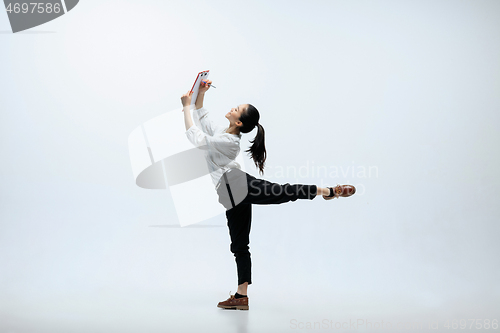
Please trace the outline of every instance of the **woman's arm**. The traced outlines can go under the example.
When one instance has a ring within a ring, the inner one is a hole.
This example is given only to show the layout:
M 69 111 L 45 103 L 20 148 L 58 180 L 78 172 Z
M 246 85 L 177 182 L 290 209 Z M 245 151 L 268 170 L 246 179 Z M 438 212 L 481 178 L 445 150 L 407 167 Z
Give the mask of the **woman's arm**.
M 199 127 L 202 131 L 212 136 L 219 132 L 223 131 L 226 127 L 223 127 L 214 123 L 209 117 L 209 113 L 207 109 L 203 108 L 199 109 L 197 109 L 192 112 L 193 122 L 194 120 L 194 125 Z
M 203 106 L 204 95 L 206 91 L 211 87 L 209 85 L 213 82 L 210 80 L 206 80 L 208 81 L 201 81 L 200 84 L 198 95 L 195 104 L 196 109 L 201 109 Z
M 192 92 L 188 92 L 181 97 L 181 101 L 183 106 L 184 117 L 186 129 L 187 130 L 193 125 L 193 121 L 191 115 L 190 109 L 191 99 Z M 201 109 L 203 106 L 204 95 L 206 91 L 210 88 L 211 80 L 203 81 L 200 84 L 198 95 L 195 105 L 196 109 Z
M 205 92 L 203 92 L 199 91 L 195 105 L 196 110 L 197 109 L 199 109 L 203 108 L 203 104 L 204 96 Z
M 185 106 L 184 108 L 183 106 L 184 117 L 186 130 L 187 130 L 192 126 L 194 125 L 193 122 L 191 114 L 190 107 L 189 106 Z
M 183 106 L 184 117 L 186 129 L 187 131 L 192 125 L 193 127 L 193 121 L 191 115 L 190 109 L 191 99 L 192 92 L 188 92 L 181 97 L 181 101 Z

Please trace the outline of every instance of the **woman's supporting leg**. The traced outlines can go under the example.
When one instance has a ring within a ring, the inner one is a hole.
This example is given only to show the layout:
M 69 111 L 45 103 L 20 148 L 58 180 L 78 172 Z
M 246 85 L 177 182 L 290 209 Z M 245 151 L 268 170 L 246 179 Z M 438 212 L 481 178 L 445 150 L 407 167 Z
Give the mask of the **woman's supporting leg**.
M 249 286 L 252 283 L 251 278 L 251 259 L 249 249 L 249 237 L 251 226 L 252 209 L 250 204 L 240 204 L 226 211 L 226 214 L 231 241 L 230 250 L 234 254 L 237 267 L 238 279 L 238 285 L 240 286 L 246 282 Z
M 241 295 L 247 295 L 247 292 L 248 282 L 245 282 L 245 283 L 238 285 L 237 293 Z
M 256 178 L 237 170 L 230 182 L 226 176 L 225 181 L 218 189 L 219 201 L 227 208 L 226 213 L 231 241 L 230 250 L 234 255 L 237 266 L 238 278 L 238 286 L 237 293 L 243 295 L 247 295 L 247 288 L 251 283 L 251 259 L 249 249 L 249 237 L 251 225 L 251 204 L 278 204 L 299 199 L 313 199 L 319 195 L 329 195 L 329 189 L 319 187 L 315 185 L 307 185 L 297 184 L 291 185 L 287 183 L 283 185 Z M 232 195 L 236 193 L 236 200 Z M 243 197 L 243 201 L 238 198 Z

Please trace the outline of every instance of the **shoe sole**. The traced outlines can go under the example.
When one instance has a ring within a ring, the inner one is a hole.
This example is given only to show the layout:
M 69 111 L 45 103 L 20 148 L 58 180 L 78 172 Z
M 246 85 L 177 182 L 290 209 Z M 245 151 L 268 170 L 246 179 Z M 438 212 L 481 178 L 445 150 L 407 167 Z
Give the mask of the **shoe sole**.
M 246 306 L 242 305 L 240 306 L 230 306 L 218 305 L 219 308 L 228 309 L 246 310 L 249 310 L 249 306 L 248 305 Z

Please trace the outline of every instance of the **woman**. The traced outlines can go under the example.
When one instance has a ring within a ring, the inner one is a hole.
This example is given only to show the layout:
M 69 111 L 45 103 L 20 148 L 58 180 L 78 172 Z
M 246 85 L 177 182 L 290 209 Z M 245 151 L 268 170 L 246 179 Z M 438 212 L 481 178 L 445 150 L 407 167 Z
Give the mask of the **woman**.
M 216 126 L 207 118 L 208 112 L 203 107 L 204 96 L 212 81 L 208 80 L 200 84 L 198 95 L 193 112 L 197 125 L 193 124 L 190 111 L 191 97 L 189 92 L 181 97 L 183 107 L 187 138 L 197 147 L 207 151 L 206 157 L 212 179 L 216 187 L 220 202 L 226 209 L 227 223 L 231 240 L 230 250 L 234 255 L 237 266 L 238 280 L 238 286 L 236 294 L 231 296 L 225 301 L 219 302 L 218 307 L 229 309 L 248 309 L 247 287 L 251 284 L 251 262 L 248 244 L 251 222 L 251 210 L 252 204 L 279 204 L 300 199 L 307 199 L 311 200 L 320 195 L 326 200 L 341 197 L 347 197 L 356 193 L 353 185 L 338 185 L 334 188 L 330 187 L 322 188 L 315 185 L 289 184 L 279 184 L 256 178 L 242 171 L 238 163 L 234 161 L 240 150 L 241 133 L 248 133 L 257 127 L 257 133 L 251 147 L 247 150 L 262 175 L 266 156 L 264 128 L 259 123 L 260 116 L 258 110 L 250 104 L 243 104 L 231 109 L 225 116 L 229 121 L 229 126 L 225 127 Z

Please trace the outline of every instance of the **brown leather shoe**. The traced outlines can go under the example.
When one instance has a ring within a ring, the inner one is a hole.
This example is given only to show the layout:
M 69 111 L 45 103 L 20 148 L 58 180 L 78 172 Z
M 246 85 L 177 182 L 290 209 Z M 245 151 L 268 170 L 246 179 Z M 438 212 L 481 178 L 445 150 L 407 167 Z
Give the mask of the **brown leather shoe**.
M 327 196 L 323 195 L 324 200 L 330 200 L 334 198 L 343 197 L 348 197 L 354 194 L 356 191 L 355 187 L 351 185 L 337 185 L 333 190 L 333 195 L 331 196 Z M 328 187 L 326 188 L 330 188 L 332 187 Z
M 244 297 L 236 299 L 234 295 L 230 295 L 230 296 L 226 301 L 220 302 L 219 302 L 217 306 L 221 308 L 228 309 L 232 309 L 247 310 L 249 309 L 248 302 L 248 297 Z

